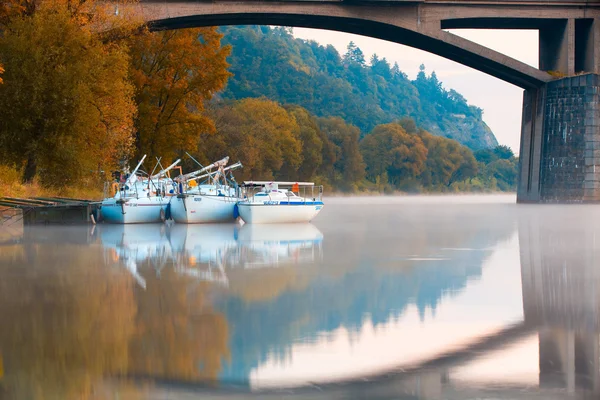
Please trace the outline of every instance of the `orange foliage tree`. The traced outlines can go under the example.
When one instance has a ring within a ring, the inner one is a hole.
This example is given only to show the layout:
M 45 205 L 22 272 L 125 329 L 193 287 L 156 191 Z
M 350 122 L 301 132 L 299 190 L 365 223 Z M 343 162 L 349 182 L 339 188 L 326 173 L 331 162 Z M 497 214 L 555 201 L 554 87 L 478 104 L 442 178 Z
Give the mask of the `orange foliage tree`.
M 136 91 L 136 100 L 138 107 L 138 114 L 134 124 L 137 130 L 136 139 L 136 148 L 138 155 L 147 154 L 152 161 L 157 156 L 162 156 L 167 163 L 185 151 L 195 151 L 201 133 L 211 133 L 215 131 L 214 123 L 204 114 L 204 103 L 225 86 L 229 74 L 226 59 L 230 52 L 229 46 L 221 46 L 221 36 L 215 28 L 196 28 L 143 34 L 132 38 L 130 43 L 131 59 L 131 74 Z
M 57 187 L 72 185 L 75 181 L 80 187 L 97 182 L 100 172 L 114 168 L 122 157 L 127 156 L 132 149 L 133 121 L 136 109 L 133 99 L 133 89 L 128 76 L 128 56 L 125 45 L 119 40 L 123 33 L 137 26 L 134 18 L 122 18 L 115 15 L 114 5 L 98 0 L 8 0 L 0 5 L 0 59 L 7 71 L 3 74 L 4 83 L 0 88 L 0 159 L 23 171 L 22 180 L 29 183 L 37 175 L 43 185 Z

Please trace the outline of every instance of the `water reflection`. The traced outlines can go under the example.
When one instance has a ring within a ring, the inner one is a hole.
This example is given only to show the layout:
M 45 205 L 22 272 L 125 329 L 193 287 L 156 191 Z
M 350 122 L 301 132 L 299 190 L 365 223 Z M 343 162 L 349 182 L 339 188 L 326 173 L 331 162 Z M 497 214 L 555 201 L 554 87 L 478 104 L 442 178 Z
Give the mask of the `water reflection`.
M 600 321 L 599 317 L 600 273 L 597 267 L 600 254 L 597 244 L 600 228 L 596 222 L 600 216 L 600 208 L 593 206 L 565 207 L 548 206 L 544 207 L 520 207 L 519 212 L 519 238 L 524 316 L 523 327 L 532 333 L 523 338 L 515 338 L 498 351 L 491 351 L 469 365 L 457 366 L 454 375 L 465 386 L 471 386 L 475 383 L 493 385 L 505 382 L 513 390 L 526 390 L 531 394 L 540 391 L 550 398 L 596 398 L 600 393 Z M 506 382 L 505 378 L 512 371 L 521 375 Z M 529 397 L 521 392 L 520 397 Z
M 321 390 L 302 388 L 285 392 L 292 396 L 353 398 L 384 397 L 432 399 L 498 397 L 523 398 L 576 398 L 600 394 L 600 321 L 598 317 L 600 274 L 596 269 L 599 207 L 525 207 L 508 204 L 401 204 L 389 202 L 370 209 L 345 200 L 333 205 L 312 225 L 269 226 L 207 225 L 161 225 L 30 228 L 0 244 L 0 375 L 0 398 L 93 398 L 99 394 L 147 397 L 148 393 L 182 395 L 189 391 L 178 383 L 211 383 L 215 390 L 225 390 L 232 384 L 258 390 L 282 386 L 296 387 L 315 381 Z M 151 387 L 139 387 L 140 382 L 152 382 Z
M 550 208 L 524 218 L 520 226 L 520 234 L 524 308 L 526 322 L 538 328 L 539 362 L 539 387 L 560 388 L 572 392 L 577 388 L 600 393 L 600 312 L 600 271 L 597 264 L 600 259 L 600 249 L 597 242 L 600 238 L 600 228 L 596 222 L 600 216 L 596 207 L 580 207 L 568 214 L 557 213 L 558 209 Z
M 282 224 L 275 227 L 269 226 L 246 225 L 241 227 L 237 224 L 167 225 L 104 225 L 99 227 L 96 233 L 105 249 L 108 262 L 120 262 L 134 277 L 140 286 L 145 288 L 146 284 L 144 279 L 139 273 L 139 264 L 148 263 L 159 277 L 165 267 L 173 268 L 175 272 L 201 280 L 227 286 L 229 282 L 225 268 L 236 268 L 249 269 L 314 263 L 322 260 L 322 246 L 323 235 L 313 224 Z

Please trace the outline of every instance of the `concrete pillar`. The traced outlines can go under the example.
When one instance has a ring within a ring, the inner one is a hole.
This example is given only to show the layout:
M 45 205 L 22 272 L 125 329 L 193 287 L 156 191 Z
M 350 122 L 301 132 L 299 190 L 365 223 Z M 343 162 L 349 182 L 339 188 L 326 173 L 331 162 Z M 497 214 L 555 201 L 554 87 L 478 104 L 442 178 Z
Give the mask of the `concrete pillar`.
M 540 186 L 539 184 L 543 121 L 544 117 L 545 92 L 546 87 L 524 91 L 523 102 L 522 123 L 520 153 L 520 166 L 517 193 L 518 202 L 540 202 Z
M 553 20 L 546 23 L 546 26 L 539 30 L 539 68 L 544 71 L 551 71 L 563 75 L 569 76 L 575 74 L 575 19 L 562 19 L 560 20 Z
M 519 183 L 517 194 L 517 202 L 554 202 L 567 203 L 600 202 L 600 75 L 588 74 L 555 80 L 536 90 L 526 91 L 524 95 Z
M 591 48 L 593 52 L 593 56 L 591 58 L 593 65 L 593 69 L 589 72 L 593 72 L 600 75 L 600 17 L 593 20 L 591 35 L 592 39 L 588 45 L 588 48 Z

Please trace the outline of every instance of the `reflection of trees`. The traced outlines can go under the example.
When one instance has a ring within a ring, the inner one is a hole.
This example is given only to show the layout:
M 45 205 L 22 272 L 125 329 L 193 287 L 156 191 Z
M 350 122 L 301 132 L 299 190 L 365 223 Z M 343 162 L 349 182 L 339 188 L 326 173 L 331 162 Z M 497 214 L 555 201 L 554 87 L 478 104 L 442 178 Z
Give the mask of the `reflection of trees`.
M 227 342 L 227 322 L 221 314 L 213 311 L 207 303 L 206 296 L 207 283 L 196 283 L 190 278 L 178 274 L 171 268 L 163 271 L 160 278 L 152 271 L 144 275 L 147 283 L 146 289 L 136 286 L 135 295 L 138 308 L 136 319 L 136 333 L 131 343 L 130 352 L 131 359 L 128 371 L 130 374 L 180 380 L 215 380 L 221 368 L 222 359 L 228 355 Z
M 172 268 L 167 268 L 158 276 L 148 262 L 140 264 L 140 270 L 147 283 L 147 290 L 143 290 L 124 267 L 107 265 L 102 248 L 88 242 L 87 230 L 78 230 L 70 237 L 62 231 L 46 228 L 38 232 L 34 229 L 26 233 L 20 251 L 11 250 L 8 255 L 0 248 L 0 356 L 2 372 L 0 376 L 0 399 L 76 399 L 112 397 L 117 393 L 132 399 L 137 389 L 130 385 L 114 384 L 112 378 L 122 376 L 184 380 L 215 380 L 221 366 L 221 360 L 227 356 L 227 320 L 212 309 L 207 297 L 208 284 L 198 284 L 195 279 L 176 274 Z M 67 242 L 59 245 L 61 239 Z
M 71 245 L 59 247 L 33 244 L 27 250 L 27 262 L 23 259 L 0 264 L 0 318 L 2 325 L 0 332 L 0 352 L 3 360 L 4 376 L 0 381 L 2 389 L 0 397 L 12 398 L 83 399 L 92 396 L 94 381 L 105 375 L 120 374 L 126 372 L 128 364 L 128 345 L 134 331 L 132 321 L 135 314 L 135 305 L 130 278 L 122 273 L 107 273 L 101 261 L 101 253 L 86 251 Z
M 276 296 L 256 302 L 245 296 L 227 298 L 218 306 L 236 328 L 232 333 L 230 344 L 232 363 L 223 370 L 222 378 L 226 380 L 247 380 L 250 370 L 266 360 L 268 355 L 284 359 L 295 340 L 309 341 L 343 326 L 356 334 L 368 318 L 375 326 L 401 316 L 410 304 L 416 306 L 422 318 L 428 308 L 433 312 L 444 298 L 462 292 L 469 280 L 480 278 L 483 262 L 491 252 L 490 247 L 508 238 L 515 228 L 514 211 L 505 211 L 502 206 L 453 206 L 453 209 L 411 205 L 411 209 L 402 213 L 397 206 L 378 206 L 376 213 L 368 208 L 338 206 L 336 221 L 323 221 L 319 228 L 323 233 L 324 264 L 308 271 L 297 268 L 298 276 L 310 275 L 311 280 L 286 281 L 286 291 L 271 291 L 267 282 L 259 281 L 255 283 L 264 293 L 271 292 Z M 231 286 L 236 280 L 230 275 Z M 414 260 L 425 257 L 426 261 Z

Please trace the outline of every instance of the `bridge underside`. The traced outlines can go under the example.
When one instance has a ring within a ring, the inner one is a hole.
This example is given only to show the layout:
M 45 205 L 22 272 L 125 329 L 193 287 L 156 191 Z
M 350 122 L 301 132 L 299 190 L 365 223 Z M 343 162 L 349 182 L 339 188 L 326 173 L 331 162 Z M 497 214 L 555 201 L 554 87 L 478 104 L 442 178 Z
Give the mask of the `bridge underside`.
M 473 68 L 525 89 L 523 105 L 518 202 L 600 202 L 600 102 L 598 98 L 600 66 L 600 3 L 583 0 L 534 0 L 524 1 L 503 0 L 474 2 L 465 0 L 443 1 L 365 1 L 360 3 L 333 1 L 283 1 L 227 0 L 212 2 L 142 0 L 141 6 L 145 17 L 155 30 L 224 25 L 280 25 L 333 30 L 373 37 L 421 49 Z M 443 30 L 463 28 L 480 29 L 534 29 L 539 31 L 539 69 Z

